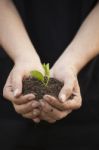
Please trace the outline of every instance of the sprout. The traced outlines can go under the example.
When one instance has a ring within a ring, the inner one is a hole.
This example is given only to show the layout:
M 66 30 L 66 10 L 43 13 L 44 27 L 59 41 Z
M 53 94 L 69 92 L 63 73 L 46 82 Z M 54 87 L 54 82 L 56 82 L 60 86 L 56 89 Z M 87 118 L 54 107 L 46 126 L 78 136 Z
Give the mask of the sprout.
M 45 63 L 42 65 L 44 70 L 44 75 L 40 72 L 36 70 L 31 71 L 31 76 L 37 79 L 42 82 L 45 86 L 47 86 L 49 81 L 50 75 L 50 70 L 49 63 L 45 64 Z

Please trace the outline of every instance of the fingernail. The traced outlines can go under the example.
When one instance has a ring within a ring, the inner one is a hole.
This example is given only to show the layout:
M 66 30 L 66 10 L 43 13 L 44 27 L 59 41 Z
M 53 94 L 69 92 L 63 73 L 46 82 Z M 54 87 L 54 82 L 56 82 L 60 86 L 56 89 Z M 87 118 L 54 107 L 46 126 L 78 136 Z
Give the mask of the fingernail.
M 20 93 L 19 89 L 16 89 L 13 94 L 14 96 L 15 97 L 19 95 Z
M 61 97 L 59 98 L 61 102 L 65 102 L 66 98 L 67 97 L 63 94 L 59 96 Z
M 32 100 L 36 97 L 33 95 L 32 95 L 28 98 L 28 100 Z
M 52 96 L 46 95 L 44 98 L 44 100 L 52 102 L 56 99 Z
M 49 96 L 45 96 L 45 100 L 50 100 L 50 97 Z
M 33 102 L 32 105 L 32 107 L 38 107 L 39 105 L 39 103 L 35 102 Z

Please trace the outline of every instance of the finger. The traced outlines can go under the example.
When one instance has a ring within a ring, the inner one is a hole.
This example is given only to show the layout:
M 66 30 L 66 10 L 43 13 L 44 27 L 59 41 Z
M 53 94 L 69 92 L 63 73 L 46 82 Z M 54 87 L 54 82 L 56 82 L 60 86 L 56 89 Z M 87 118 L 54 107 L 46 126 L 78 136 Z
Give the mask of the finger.
M 59 120 L 68 115 L 71 111 L 71 110 L 64 111 L 60 111 L 50 105 L 46 102 L 45 101 L 41 101 L 42 109 L 42 110 L 45 114 L 45 116 L 49 117 L 54 120 Z
M 59 94 L 59 98 L 60 102 L 64 102 L 71 96 L 74 86 L 75 80 L 73 79 L 69 79 L 65 81 L 64 84 L 64 85 Z
M 5 98 L 6 93 L 5 92 L 5 90 L 6 87 L 11 87 L 11 89 L 15 97 L 21 94 L 22 90 L 22 77 L 18 75 L 20 74 L 16 75 L 18 74 L 14 72 L 15 73 L 10 72 L 10 73 L 7 80 L 5 85 L 4 88 L 4 94 L 3 92 Z
M 33 108 L 31 112 L 24 114 L 23 113 L 23 117 L 28 118 L 33 120 L 33 119 L 37 120 L 35 119 L 39 120 L 37 118 L 40 114 L 41 110 L 39 108 L 39 103 L 37 101 L 33 101 L 32 105 L 32 109 Z
M 82 103 L 82 99 L 80 91 L 80 87 L 79 86 L 78 81 L 76 81 L 75 84 L 73 92 L 74 97 L 73 98 L 68 100 L 67 102 L 66 100 L 66 104 L 65 104 L 68 109 L 77 109 L 81 107 Z
M 31 112 L 24 114 L 21 115 L 25 118 L 32 119 L 33 115 L 32 110 Z
M 24 117 L 30 119 L 36 119 L 39 114 L 40 116 L 40 111 L 35 109 L 35 111 L 32 111 L 28 113 L 24 114 L 21 115 Z
M 36 114 L 37 112 L 34 111 L 38 111 L 38 110 L 34 109 L 33 113 L 34 117 L 33 121 L 34 119 L 34 122 L 39 122 L 41 120 L 48 121 L 46 122 L 52 123 L 56 121 L 57 120 L 55 120 L 51 118 L 46 115 L 45 116 L 45 112 L 44 114 L 40 105 L 39 109 L 39 112 L 40 113 Z M 37 114 L 39 117 L 38 119 Z M 42 101 L 41 99 L 40 101 Z
M 55 123 L 57 121 L 51 117 L 47 116 L 45 112 L 42 111 L 40 115 L 40 120 L 47 121 L 49 123 Z
M 14 107 L 16 112 L 20 114 L 25 114 L 31 112 L 33 110 L 32 105 L 33 102 L 32 101 L 21 105 L 17 105 L 13 103 Z
M 72 109 L 72 110 L 80 108 L 82 104 L 82 100 L 80 95 L 78 96 L 79 95 L 76 96 L 71 100 L 66 101 L 65 104 L 65 108 L 68 109 Z
M 18 105 L 20 105 L 28 102 L 34 99 L 36 97 L 32 94 L 28 94 L 23 96 L 23 95 L 20 96 L 16 98 L 15 96 L 14 98 L 13 92 L 11 86 L 5 85 L 3 92 L 4 97 L 14 103 Z
M 43 101 L 45 100 L 40 100 L 41 106 L 42 108 L 40 116 L 40 119 L 47 121 L 55 120 L 53 115 L 49 115 L 53 110 L 53 108 L 45 102 Z
M 23 78 L 22 80 L 23 76 L 19 73 L 21 72 L 13 71 L 11 78 L 11 82 L 13 90 L 14 97 L 18 97 L 22 92 L 22 82 Z
M 32 112 L 32 115 L 33 113 L 32 118 L 36 119 L 34 118 L 36 118 L 40 115 L 41 111 L 42 110 L 40 110 L 36 108 L 36 110 L 35 108 Z
M 28 94 L 24 96 L 22 95 L 16 98 L 14 98 L 13 102 L 17 104 L 17 105 L 21 105 L 29 102 L 29 101 L 33 101 L 35 98 L 36 97 L 32 94 Z
M 80 108 L 82 104 L 82 100 L 80 92 L 80 88 L 78 84 L 78 82 L 76 82 L 75 86 L 73 90 L 74 90 L 72 95 L 70 96 L 68 100 L 63 103 L 62 103 L 57 99 L 54 97 L 49 95 L 45 95 L 44 98 L 51 106 L 63 111 L 64 110 L 72 109 L 76 109 Z
M 34 111 L 35 107 L 37 109 L 38 107 L 39 111 L 41 109 L 40 104 L 40 102 L 36 100 L 33 100 L 32 107 Z
M 54 97 L 49 95 L 45 95 L 44 98 L 44 100 L 48 102 L 51 106 L 61 111 L 67 110 L 66 109 L 65 103 L 66 102 L 62 103 L 57 99 Z
M 3 90 L 3 96 L 7 99 L 19 105 L 25 103 L 34 99 L 35 97 L 36 96 L 32 94 L 28 94 L 24 96 L 22 95 L 18 97 L 19 98 L 14 97 L 13 92 L 11 80 L 11 76 L 9 74 L 9 76 Z

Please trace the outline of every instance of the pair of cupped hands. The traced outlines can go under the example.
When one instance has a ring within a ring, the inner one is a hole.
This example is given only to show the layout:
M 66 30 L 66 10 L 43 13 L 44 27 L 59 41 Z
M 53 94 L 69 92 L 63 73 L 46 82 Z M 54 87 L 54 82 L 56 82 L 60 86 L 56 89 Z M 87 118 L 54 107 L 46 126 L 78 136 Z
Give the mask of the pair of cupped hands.
M 43 73 L 44 73 L 40 59 L 36 58 L 38 59 L 32 57 L 32 59 L 30 58 L 23 58 L 16 61 L 14 66 L 11 71 L 8 77 L 5 85 L 3 90 L 3 94 L 6 99 L 11 101 L 14 107 L 16 112 L 22 115 L 23 117 L 31 119 L 35 122 L 37 123 L 41 121 L 42 120 L 46 121 L 50 123 L 53 123 L 57 121 L 62 119 L 72 112 L 73 110 L 77 109 L 81 106 L 82 102 L 80 90 L 77 78 L 77 73 L 76 73 L 74 68 L 73 67 L 70 63 L 66 62 L 66 60 L 60 57 L 53 66 L 50 71 L 50 77 L 53 77 L 64 83 L 64 85 L 59 94 L 59 95 L 58 99 L 49 95 L 44 95 L 43 99 L 42 99 L 39 101 L 36 100 L 35 95 L 32 94 L 22 95 L 22 81 L 24 77 L 29 75 L 30 71 L 35 70 L 37 70 Z M 69 97 L 72 95 L 73 93 L 73 95 L 72 99 Z

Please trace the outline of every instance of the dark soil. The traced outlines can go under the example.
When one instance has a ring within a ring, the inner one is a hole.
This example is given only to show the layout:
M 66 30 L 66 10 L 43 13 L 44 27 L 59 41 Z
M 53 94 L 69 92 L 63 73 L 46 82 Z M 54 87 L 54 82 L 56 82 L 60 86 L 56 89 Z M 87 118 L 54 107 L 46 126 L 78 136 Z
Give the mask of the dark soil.
M 63 83 L 53 78 L 50 78 L 48 85 L 46 86 L 40 81 L 35 78 L 31 77 L 27 77 L 29 78 L 25 78 L 23 81 L 23 92 L 22 90 L 23 95 L 27 94 L 32 93 L 35 95 L 37 100 L 42 99 L 45 94 L 51 95 L 57 98 L 62 87 L 63 87 Z

